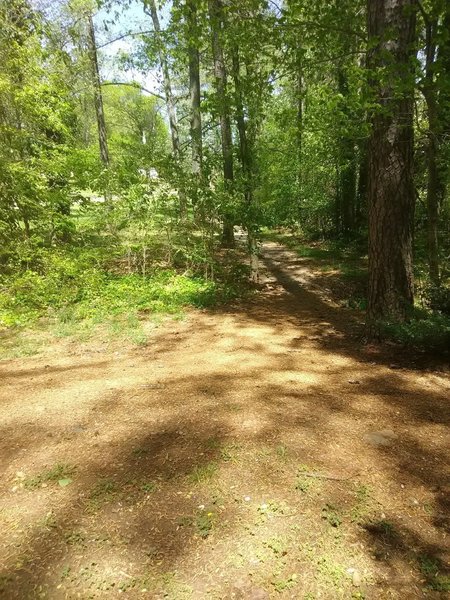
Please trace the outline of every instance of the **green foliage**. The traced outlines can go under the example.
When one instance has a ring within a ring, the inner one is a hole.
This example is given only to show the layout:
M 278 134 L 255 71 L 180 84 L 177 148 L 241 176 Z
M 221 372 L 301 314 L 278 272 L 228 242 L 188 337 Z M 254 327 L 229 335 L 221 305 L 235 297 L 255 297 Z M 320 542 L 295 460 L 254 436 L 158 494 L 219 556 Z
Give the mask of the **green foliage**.
M 392 323 L 386 322 L 381 324 L 381 330 L 383 335 L 405 345 L 427 348 L 442 349 L 448 349 L 450 346 L 450 317 L 437 312 L 433 312 L 417 309 L 409 322 L 401 323 Z
M 426 555 L 420 555 L 419 560 L 420 568 L 422 573 L 425 577 L 429 588 L 435 591 L 446 592 L 450 592 L 450 577 L 441 573 L 443 569 L 441 562 L 437 558 Z
M 229 285 L 205 279 L 197 275 L 177 273 L 174 269 L 155 269 L 145 277 L 135 274 L 121 275 L 107 271 L 98 264 L 104 259 L 102 252 L 97 253 L 90 251 L 67 254 L 50 252 L 41 252 L 39 264 L 34 267 L 39 270 L 28 270 L 15 275 L 1 277 L 0 324 L 5 326 L 29 324 L 44 316 L 56 319 L 61 325 L 86 320 L 101 323 L 123 315 L 135 315 L 165 313 L 177 313 L 186 306 L 207 307 L 236 295 L 238 290 Z

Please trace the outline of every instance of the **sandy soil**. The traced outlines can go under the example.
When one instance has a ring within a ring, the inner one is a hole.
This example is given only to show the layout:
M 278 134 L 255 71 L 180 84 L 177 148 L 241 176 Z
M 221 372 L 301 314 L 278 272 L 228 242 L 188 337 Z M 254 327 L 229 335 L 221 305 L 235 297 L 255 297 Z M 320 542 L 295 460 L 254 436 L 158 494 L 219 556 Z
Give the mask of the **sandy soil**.
M 415 369 L 396 351 L 361 345 L 361 325 L 352 313 L 334 305 L 315 283 L 311 265 L 275 244 L 264 244 L 266 274 L 260 293 L 250 300 L 221 311 L 191 311 L 183 321 L 168 321 L 155 330 L 147 347 L 106 348 L 100 344 L 52 346 L 39 357 L 0 361 L 1 468 L 0 523 L 0 589 L 4 598 L 142 598 L 333 598 L 447 598 L 448 520 L 448 404 L 450 381 L 446 370 Z

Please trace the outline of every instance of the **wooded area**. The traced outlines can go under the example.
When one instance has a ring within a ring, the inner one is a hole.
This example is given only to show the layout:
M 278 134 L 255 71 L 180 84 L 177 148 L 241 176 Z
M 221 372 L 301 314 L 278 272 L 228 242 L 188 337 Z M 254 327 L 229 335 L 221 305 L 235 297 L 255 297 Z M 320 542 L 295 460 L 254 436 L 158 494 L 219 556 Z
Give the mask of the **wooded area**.
M 357 301 L 367 312 L 367 338 L 384 336 L 387 324 L 416 323 L 408 332 L 413 341 L 432 330 L 449 332 L 449 261 L 450 11 L 446 0 L 385 0 L 322 2 L 248 0 L 124 1 L 3 0 L 1 4 L 1 102 L 0 221 L 3 326 L 24 325 L 46 312 L 74 306 L 96 286 L 94 279 L 120 274 L 149 276 L 164 268 L 199 279 L 220 281 L 220 247 L 235 247 L 233 228 L 239 225 L 247 234 L 253 281 L 257 279 L 257 247 L 261 232 L 282 227 L 305 241 L 330 241 L 368 256 L 367 294 Z
M 448 462 L 450 305 L 450 2 L 446 0 L 0 0 L 0 531 L 0 596 L 6 600 L 126 598 L 160 600 L 444 600 L 450 589 L 448 530 Z

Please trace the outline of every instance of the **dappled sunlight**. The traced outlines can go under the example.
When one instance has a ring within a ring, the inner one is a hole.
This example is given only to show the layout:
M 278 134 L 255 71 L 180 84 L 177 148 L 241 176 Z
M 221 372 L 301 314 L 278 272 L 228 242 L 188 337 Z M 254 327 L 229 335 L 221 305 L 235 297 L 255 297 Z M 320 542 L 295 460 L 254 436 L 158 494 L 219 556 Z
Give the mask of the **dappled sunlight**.
M 448 381 L 443 374 L 391 368 L 392 357 L 367 353 L 355 340 L 351 313 L 343 314 L 296 280 L 287 283 L 287 292 L 271 290 L 231 311 L 191 312 L 185 321 L 168 323 L 154 331 L 148 346 L 99 354 L 34 358 L 3 362 L 0 396 L 4 488 L 2 492 L 6 589 L 32 590 L 42 585 L 54 597 L 73 589 L 91 590 L 95 597 L 119 589 L 132 595 L 168 593 L 176 597 L 228 597 L 241 574 L 263 589 L 303 589 L 299 579 L 289 579 L 298 567 L 318 582 L 317 592 L 351 587 L 354 568 L 369 595 L 391 586 L 390 579 L 402 573 L 404 589 L 420 589 L 422 553 L 430 561 L 443 561 L 445 541 L 441 530 L 446 509 L 444 492 Z M 411 543 L 408 553 L 398 550 Z

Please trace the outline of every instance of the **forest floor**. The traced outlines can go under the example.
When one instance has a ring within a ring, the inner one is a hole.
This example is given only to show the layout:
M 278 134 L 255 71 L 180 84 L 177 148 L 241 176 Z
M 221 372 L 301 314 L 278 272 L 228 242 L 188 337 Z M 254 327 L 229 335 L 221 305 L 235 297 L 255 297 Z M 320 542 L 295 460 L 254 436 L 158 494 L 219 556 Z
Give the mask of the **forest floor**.
M 220 310 L 190 310 L 184 320 L 167 320 L 153 330 L 148 345 L 141 347 L 54 341 L 39 356 L 1 361 L 0 590 L 6 599 L 118 598 L 226 599 L 445 598 L 450 582 L 445 568 L 448 551 L 447 423 L 450 381 L 446 367 L 419 364 L 394 347 L 363 346 L 358 315 L 335 304 L 313 259 L 300 257 L 275 243 L 264 243 L 264 278 L 258 294 Z

